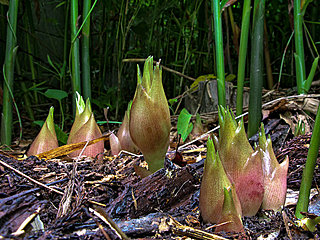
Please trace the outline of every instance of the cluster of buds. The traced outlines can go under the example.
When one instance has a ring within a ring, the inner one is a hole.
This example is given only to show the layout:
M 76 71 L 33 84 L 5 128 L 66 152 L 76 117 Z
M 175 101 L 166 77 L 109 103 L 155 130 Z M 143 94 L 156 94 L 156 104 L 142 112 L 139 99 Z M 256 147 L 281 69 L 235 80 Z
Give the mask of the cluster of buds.
M 171 125 L 169 108 L 162 84 L 162 70 L 159 62 L 153 67 L 153 57 L 148 57 L 144 64 L 143 77 L 138 66 L 137 78 L 138 78 L 136 90 L 133 101 L 129 106 L 117 135 L 111 134 L 110 141 L 111 151 L 113 155 L 117 155 L 122 149 L 131 152 L 136 152 L 140 150 L 148 164 L 151 173 L 163 168 L 165 156 L 169 145 L 169 137 Z M 94 118 L 89 99 L 84 103 L 83 98 L 76 92 L 76 113 L 75 118 L 67 143 L 69 144 L 92 140 L 102 136 L 101 132 Z M 101 157 L 104 150 L 104 143 L 101 141 L 92 145 L 86 147 L 82 155 L 93 157 Z M 71 158 L 78 156 L 81 150 L 77 150 L 70 154 Z
M 74 122 L 70 132 L 68 140 L 68 144 L 77 143 L 85 141 L 89 141 L 98 138 L 102 136 L 101 132 L 95 120 L 91 109 L 91 105 L 89 99 L 87 99 L 86 105 L 83 99 L 77 91 L 76 96 L 76 113 Z M 40 132 L 36 138 L 31 145 L 27 153 L 27 156 L 36 155 L 53 149 L 58 147 L 58 141 L 56 135 L 55 128 L 53 120 L 53 114 L 54 108 L 51 106 L 49 114 Z M 90 157 L 98 157 L 100 160 L 103 156 L 104 148 L 104 143 L 101 141 L 94 144 L 87 146 L 83 153 L 83 155 Z M 80 154 L 81 150 L 77 150 L 70 154 L 71 157 L 75 157 Z
M 232 113 L 228 110 L 221 107 L 219 110 L 219 120 L 220 126 L 219 139 L 214 139 L 217 150 L 216 154 L 211 140 L 208 141 L 207 146 L 208 147 L 200 193 L 200 210 L 202 217 L 205 222 L 215 223 L 232 222 L 221 226 L 215 231 L 233 231 L 237 232 L 243 229 L 241 220 L 241 216 L 252 216 L 256 214 L 260 208 L 267 209 L 278 210 L 284 204 L 287 186 L 286 183 L 288 167 L 288 157 L 283 163 L 279 164 L 274 154 L 271 143 L 270 136 L 267 141 L 262 125 L 259 140 L 259 147 L 253 149 L 250 144 L 247 138 L 242 120 L 237 123 Z
M 150 172 L 154 172 L 162 168 L 163 169 L 165 156 L 169 145 L 169 137 L 171 125 L 169 108 L 162 84 L 162 70 L 159 61 L 154 68 L 153 65 L 153 57 L 148 57 L 144 64 L 143 77 L 141 74 L 139 66 L 137 68 L 137 76 L 138 80 L 135 94 L 131 108 L 129 120 L 129 131 L 134 144 L 139 148 L 148 164 Z

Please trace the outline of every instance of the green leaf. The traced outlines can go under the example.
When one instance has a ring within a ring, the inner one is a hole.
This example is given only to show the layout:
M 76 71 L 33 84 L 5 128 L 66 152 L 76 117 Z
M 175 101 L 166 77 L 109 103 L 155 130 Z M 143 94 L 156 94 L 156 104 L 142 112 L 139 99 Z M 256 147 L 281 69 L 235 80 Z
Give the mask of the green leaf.
M 313 80 L 318 64 L 319 57 L 317 57 L 315 58 L 313 63 L 309 74 L 307 79 L 305 80 L 303 86 L 304 84 L 303 88 L 307 94 L 307 92 L 308 92 L 311 86 L 311 84 Z
M 43 126 L 44 122 L 45 121 L 40 120 L 38 121 L 33 121 L 33 123 L 41 127 L 40 128 Z
M 62 90 L 54 89 L 48 89 L 44 94 L 46 97 L 58 100 L 59 101 L 60 101 L 68 96 L 67 92 L 66 92 Z
M 209 75 L 204 75 L 200 76 L 191 84 L 190 89 L 193 90 L 197 90 L 198 88 L 199 83 L 203 81 L 216 79 L 216 76 L 213 74 L 207 74 Z
M 310 3 L 314 1 L 312 0 L 305 0 L 307 1 L 303 1 L 301 5 L 303 5 L 300 7 L 302 7 L 301 11 L 301 15 L 304 16 L 305 14 L 305 10 L 306 12 L 307 7 L 309 4 Z
M 7 0 L 0 0 L 0 2 L 2 5 L 6 5 L 9 6 L 9 1 Z
M 176 99 L 169 99 L 168 101 L 170 105 L 171 106 L 179 100 L 175 98 Z
M 225 81 L 230 82 L 232 82 L 236 77 L 237 76 L 233 74 L 229 74 L 227 75 L 226 73 Z
M 192 115 L 184 108 L 183 108 L 179 115 L 178 119 L 177 128 L 178 134 L 180 134 L 183 142 L 184 142 L 192 130 L 193 129 L 193 125 L 190 121 Z
M 58 75 L 60 75 L 60 73 L 56 66 L 54 65 L 49 55 L 47 55 L 47 58 L 48 62 L 54 70 L 55 70 Z
M 55 130 L 58 141 L 64 145 L 67 144 L 68 137 L 67 133 L 63 132 L 60 127 L 56 124 L 55 125 Z
M 225 6 L 227 4 L 228 0 L 222 0 L 220 3 L 220 10 L 222 10 Z

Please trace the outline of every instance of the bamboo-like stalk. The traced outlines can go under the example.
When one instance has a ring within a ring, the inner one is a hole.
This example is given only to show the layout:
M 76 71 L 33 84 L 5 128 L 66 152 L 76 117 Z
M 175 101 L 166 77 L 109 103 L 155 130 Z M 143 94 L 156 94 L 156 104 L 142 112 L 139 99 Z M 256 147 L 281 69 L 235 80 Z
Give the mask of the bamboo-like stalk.
M 305 93 L 304 89 L 303 88 L 303 83 L 306 78 L 305 65 L 304 49 L 303 38 L 303 31 L 302 27 L 303 17 L 301 13 L 301 0 L 294 0 L 294 18 L 295 46 L 296 53 L 295 58 L 296 73 L 296 77 L 298 92 L 300 94 Z
M 220 0 L 212 0 L 212 10 L 214 21 L 214 30 L 215 42 L 216 56 L 217 78 L 218 101 L 218 105 L 226 106 L 225 84 L 225 76 L 223 48 L 222 26 L 221 19 L 221 15 Z
M 76 38 L 78 27 L 78 0 L 71 0 L 71 9 L 70 7 L 71 13 L 71 55 L 72 69 L 71 73 L 72 85 L 73 98 L 72 96 L 73 102 L 73 108 L 74 114 L 76 108 L 75 104 L 76 92 L 78 92 L 81 96 L 81 87 L 80 70 L 80 66 L 79 45 L 79 40 L 80 39 Z
M 304 168 L 300 187 L 299 196 L 295 212 L 295 216 L 298 218 L 302 218 L 304 216 L 299 212 L 308 212 L 309 199 L 312 182 L 317 158 L 320 144 L 320 104 L 318 107 L 317 114 L 311 139 L 310 146 L 308 152 L 305 168 Z
M 84 99 L 90 98 L 91 100 L 91 89 L 90 68 L 90 15 L 88 15 L 91 7 L 91 0 L 84 0 L 83 5 L 83 18 L 87 20 L 86 21 L 83 26 L 82 31 L 82 61 L 82 81 L 83 95 Z
M 11 0 L 9 3 L 9 7 L 7 29 L 6 48 L 4 68 L 3 66 L 4 73 L 3 100 L 3 110 L 1 118 L 1 143 L 3 144 L 10 145 L 12 138 L 12 97 L 9 91 L 13 92 L 14 74 L 14 66 L 16 50 L 16 41 L 17 41 L 16 37 L 17 17 L 19 1 L 17 0 Z
M 268 35 L 266 23 L 266 19 L 264 19 L 264 50 L 265 62 L 267 77 L 267 83 L 268 89 L 272 89 L 273 85 L 273 81 L 272 70 L 270 57 L 268 41 Z
M 261 122 L 262 106 L 262 97 L 263 75 L 263 68 L 264 64 L 263 57 L 263 46 L 264 24 L 264 20 L 265 0 L 261 0 L 259 1 L 254 1 L 253 26 L 252 42 L 251 51 L 250 74 L 250 92 L 249 105 L 248 128 L 248 134 L 247 132 L 249 138 L 257 132 L 259 128 Z
M 243 108 L 243 92 L 245 73 L 245 67 L 247 52 L 248 38 L 251 8 L 250 3 L 251 5 L 251 0 L 244 0 L 243 10 L 242 17 L 241 33 L 240 40 L 240 47 L 238 64 L 237 85 L 237 96 L 236 111 L 236 115 L 238 116 L 242 114 Z

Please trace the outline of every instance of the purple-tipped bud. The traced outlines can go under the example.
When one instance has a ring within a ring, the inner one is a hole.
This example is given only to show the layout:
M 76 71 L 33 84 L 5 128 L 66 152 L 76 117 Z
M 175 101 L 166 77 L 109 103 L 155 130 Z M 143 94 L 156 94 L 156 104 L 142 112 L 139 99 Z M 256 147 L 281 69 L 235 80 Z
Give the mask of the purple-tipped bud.
M 51 107 L 47 118 L 39 133 L 31 145 L 27 153 L 27 156 L 36 155 L 50 150 L 58 147 L 58 141 L 56 135 L 53 118 L 54 107 Z
M 263 124 L 261 124 L 261 130 L 259 136 L 259 149 L 262 160 L 262 166 L 264 178 L 264 183 L 265 191 L 263 200 L 262 205 L 262 209 L 266 209 L 279 210 L 285 202 L 287 189 L 287 175 L 289 163 L 288 155 L 280 165 L 277 160 L 274 153 L 270 136 L 266 139 L 264 128 Z
M 234 195 L 233 193 L 234 189 L 230 188 L 231 189 L 224 188 L 224 198 L 222 210 L 221 215 L 219 222 L 220 225 L 216 227 L 215 231 L 218 232 L 222 231 L 229 232 L 243 232 L 244 230 L 241 218 L 241 211 L 238 211 L 234 199 Z
M 154 172 L 162 168 L 163 169 L 165 156 L 169 145 L 169 137 L 171 125 L 169 108 L 162 84 L 162 71 L 158 62 L 154 69 L 153 64 L 153 57 L 149 57 L 145 62 L 143 76 L 141 76 L 139 66 L 138 67 L 138 82 L 130 113 L 129 122 L 129 129 L 132 140 L 135 144 L 142 152 L 151 172 Z
M 252 216 L 256 214 L 261 205 L 264 194 L 264 190 L 262 164 L 259 151 L 254 151 L 247 139 L 244 127 L 243 120 L 242 120 L 237 124 L 232 113 L 228 110 L 226 110 L 221 107 L 219 110 L 219 116 L 220 130 L 218 148 L 220 159 L 231 181 L 235 184 L 236 192 L 240 201 L 242 209 L 242 214 L 245 216 Z
M 200 212 L 204 222 L 208 222 L 214 224 L 219 223 L 221 216 L 223 207 L 224 197 L 224 189 L 227 188 L 228 189 L 233 187 L 229 179 L 219 158 L 219 154 L 215 152 L 213 142 L 210 138 L 207 142 L 207 157 L 205 161 L 204 167 L 204 171 L 201 183 L 200 192 L 199 202 Z M 240 203 L 235 191 L 232 192 L 235 206 L 237 213 L 241 214 L 241 208 Z
M 68 140 L 68 144 L 77 143 L 85 141 L 89 141 L 98 138 L 102 136 L 102 134 L 96 122 L 93 114 L 91 108 L 90 100 L 88 98 L 85 105 L 83 99 L 77 92 L 77 97 L 76 101 L 77 105 L 75 120 L 71 129 Z M 84 156 L 93 157 L 99 156 L 97 157 L 102 160 L 104 149 L 104 144 L 102 140 L 92 145 L 87 146 L 83 154 Z M 76 157 L 80 154 L 81 150 L 76 150 L 69 155 L 72 157 Z

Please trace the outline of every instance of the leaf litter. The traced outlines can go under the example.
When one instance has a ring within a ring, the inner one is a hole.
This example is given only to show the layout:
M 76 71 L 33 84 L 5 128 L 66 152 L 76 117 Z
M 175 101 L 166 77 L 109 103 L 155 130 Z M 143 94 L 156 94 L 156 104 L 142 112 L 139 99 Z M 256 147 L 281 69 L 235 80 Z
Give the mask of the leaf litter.
M 142 156 L 123 153 L 111 158 L 107 151 L 102 160 L 87 158 L 72 159 L 64 156 L 65 152 L 53 151 L 49 157 L 30 157 L 19 162 L 14 152 L 0 151 L 0 234 L 2 238 L 39 239 L 183 239 L 299 239 L 319 238 L 319 226 L 314 233 L 307 231 L 295 225 L 294 209 L 303 170 L 311 137 L 310 133 L 295 137 L 293 136 L 292 127 L 296 120 L 302 118 L 310 126 L 313 122 L 307 121 L 299 107 L 299 102 L 292 99 L 284 99 L 264 108 L 264 120 L 266 132 L 270 134 L 277 158 L 281 163 L 287 154 L 290 160 L 288 178 L 288 195 L 291 199 L 281 212 L 261 211 L 254 217 L 246 217 L 242 220 L 246 231 L 242 234 L 226 233 L 214 233 L 214 225 L 204 224 L 199 213 L 199 189 L 206 153 L 204 135 L 179 147 L 179 151 L 185 166 L 181 167 L 171 162 L 174 157 L 178 139 L 174 127 L 171 133 L 171 146 L 165 164 L 165 168 L 143 179 L 135 174 L 135 166 L 146 167 Z M 317 166 L 314 174 L 312 206 L 316 215 L 319 204 L 317 190 L 320 177 L 320 170 Z M 201 115 L 209 129 L 214 129 L 217 123 L 215 113 Z M 20 154 L 25 151 L 18 145 L 15 152 Z M 286 112 L 291 114 L 287 120 L 282 117 Z M 177 118 L 172 116 L 173 126 L 176 125 Z M 254 137 L 250 139 L 252 144 L 257 141 Z M 213 131 L 206 135 L 218 133 Z M 320 161 L 318 156 L 318 166 Z

